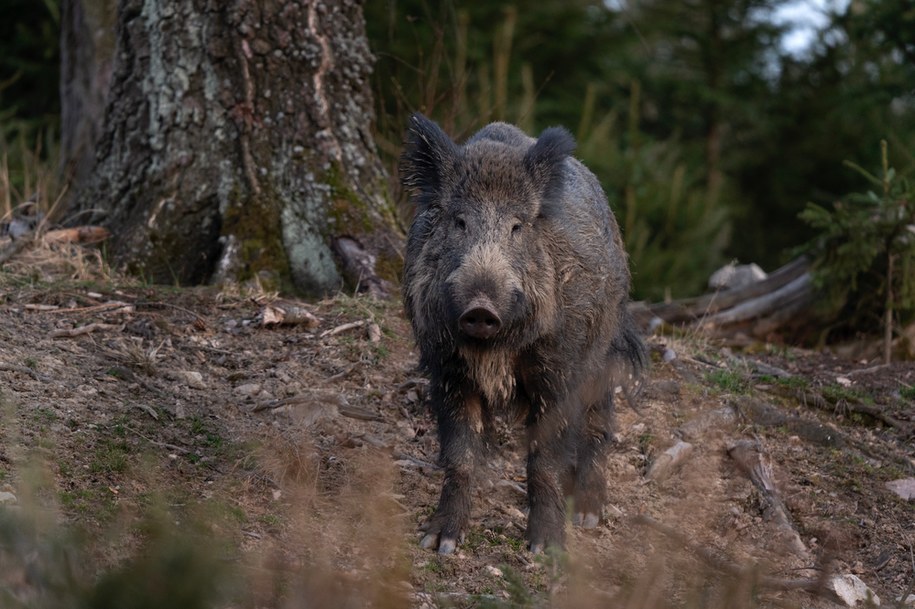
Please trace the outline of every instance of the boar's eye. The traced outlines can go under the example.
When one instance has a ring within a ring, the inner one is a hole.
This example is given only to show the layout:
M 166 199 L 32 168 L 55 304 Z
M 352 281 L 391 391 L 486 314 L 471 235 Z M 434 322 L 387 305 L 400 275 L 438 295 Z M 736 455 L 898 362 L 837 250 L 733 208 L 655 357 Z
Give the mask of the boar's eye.
M 520 222 L 516 222 L 512 227 L 511 231 L 513 235 L 518 235 L 523 227 L 523 224 Z
M 458 218 L 455 218 L 455 225 L 458 229 L 462 231 L 466 231 L 466 223 L 464 219 L 460 217 L 456 217 Z

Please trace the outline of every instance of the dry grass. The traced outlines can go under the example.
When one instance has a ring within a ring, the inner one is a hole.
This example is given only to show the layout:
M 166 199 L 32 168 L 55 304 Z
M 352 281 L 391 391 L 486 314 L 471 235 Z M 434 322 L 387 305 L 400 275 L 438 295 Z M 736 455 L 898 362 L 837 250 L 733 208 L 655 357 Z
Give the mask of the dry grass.
M 67 243 L 53 243 L 43 237 L 55 223 L 75 220 L 63 217 L 65 212 L 62 203 L 67 193 L 67 185 L 59 183 L 55 151 L 44 159 L 40 141 L 30 150 L 21 140 L 13 150 L 6 142 L 0 141 L 0 224 L 6 223 L 24 212 L 37 220 L 31 237 L 32 242 L 1 267 L 9 273 L 36 281 L 64 280 L 109 282 L 112 277 L 111 270 L 98 247 L 88 247 Z M 13 244 L 8 237 L 0 237 L 0 254 Z

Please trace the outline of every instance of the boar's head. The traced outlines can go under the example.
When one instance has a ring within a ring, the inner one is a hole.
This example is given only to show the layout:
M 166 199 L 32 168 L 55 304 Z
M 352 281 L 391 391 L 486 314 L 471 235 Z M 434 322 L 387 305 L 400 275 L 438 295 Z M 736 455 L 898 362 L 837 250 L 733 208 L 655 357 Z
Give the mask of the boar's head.
M 411 191 L 417 210 L 409 238 L 405 274 L 405 303 L 421 343 L 424 333 L 463 344 L 483 347 L 502 344 L 520 348 L 551 328 L 555 317 L 557 277 L 550 254 L 557 218 L 561 214 L 568 155 L 575 149 L 574 140 L 564 128 L 548 128 L 536 141 L 512 126 L 502 123 L 490 124 L 461 146 L 456 144 L 433 122 L 419 114 L 412 117 L 401 168 L 403 184 Z

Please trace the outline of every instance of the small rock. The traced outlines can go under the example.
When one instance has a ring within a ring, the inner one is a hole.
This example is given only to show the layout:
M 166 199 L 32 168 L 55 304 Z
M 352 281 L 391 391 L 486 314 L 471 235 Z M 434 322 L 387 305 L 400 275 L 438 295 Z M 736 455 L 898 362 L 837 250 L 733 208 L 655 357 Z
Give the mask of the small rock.
M 257 383 L 247 383 L 235 387 L 234 392 L 237 396 L 245 398 L 249 397 L 253 397 L 261 392 L 261 385 Z
M 895 493 L 903 499 L 909 501 L 915 499 L 915 478 L 904 478 L 886 482 L 886 487 Z
M 845 574 L 832 577 L 827 584 L 827 588 L 833 592 L 848 607 L 865 606 L 868 601 L 877 606 L 881 604 L 879 597 L 858 577 L 852 574 Z
M 175 380 L 182 382 L 191 388 L 200 389 L 206 389 L 207 385 L 205 382 L 201 373 L 196 371 L 182 370 L 173 371 L 172 375 Z
M 910 606 L 915 607 L 915 594 L 911 594 L 906 597 L 907 598 L 903 601 L 901 596 L 896 599 L 898 603 L 902 603 L 903 606 Z
M 487 572 L 491 575 L 495 577 L 503 577 L 503 572 L 498 568 L 488 564 L 485 568 Z
M 82 384 L 76 387 L 76 391 L 83 396 L 89 397 L 94 396 L 98 394 L 98 390 L 90 385 Z
M 719 269 L 713 273 L 709 280 L 709 288 L 716 290 L 722 290 L 733 289 L 747 286 L 765 279 L 767 275 L 758 265 L 754 263 L 743 265 L 738 265 L 731 263 Z
M 367 328 L 367 337 L 371 343 L 376 343 L 380 342 L 382 335 L 379 325 L 375 323 L 370 323 Z
M 9 492 L 5 491 L 0 491 L 0 505 L 12 505 L 17 503 L 17 499 L 15 495 Z
M 693 445 L 687 442 L 679 441 L 664 452 L 653 462 L 646 475 L 647 479 L 659 481 L 666 479 L 671 473 L 680 467 L 689 456 L 693 449 Z

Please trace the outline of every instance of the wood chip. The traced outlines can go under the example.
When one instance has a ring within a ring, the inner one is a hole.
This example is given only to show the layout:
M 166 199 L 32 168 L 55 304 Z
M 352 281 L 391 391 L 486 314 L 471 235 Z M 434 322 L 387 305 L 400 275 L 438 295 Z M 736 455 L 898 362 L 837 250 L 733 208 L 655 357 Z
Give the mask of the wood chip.
M 376 343 L 380 342 L 382 335 L 381 330 L 378 324 L 373 322 L 369 324 L 367 330 L 367 334 L 368 338 L 371 343 Z
M 317 328 L 320 323 L 319 319 L 308 310 L 301 304 L 289 301 L 274 301 L 263 306 L 259 316 L 261 325 L 266 327 L 276 325 L 301 325 L 308 329 L 312 329 Z
M 85 244 L 96 243 L 106 240 L 110 235 L 110 231 L 103 227 L 91 225 L 87 226 L 59 229 L 51 230 L 44 234 L 43 238 L 45 242 L 52 243 L 81 243 Z
M 346 323 L 324 332 L 319 337 L 324 338 L 338 334 L 346 331 L 365 326 L 368 322 L 364 320 Z
M 679 441 L 661 454 L 652 464 L 646 475 L 647 479 L 658 481 L 664 480 L 668 477 L 686 461 L 693 449 L 693 445 L 684 441 Z
M 60 307 L 56 305 L 41 304 L 33 303 L 29 303 L 24 305 L 24 309 L 32 311 L 50 311 L 59 309 Z

